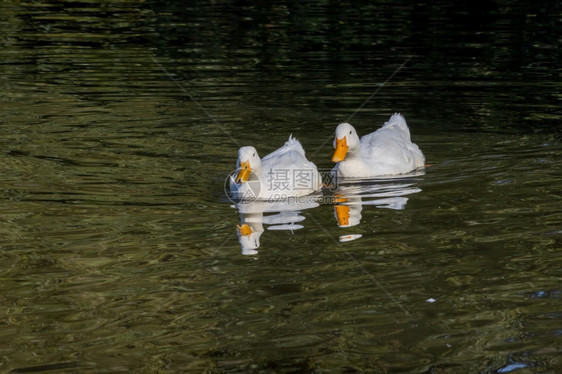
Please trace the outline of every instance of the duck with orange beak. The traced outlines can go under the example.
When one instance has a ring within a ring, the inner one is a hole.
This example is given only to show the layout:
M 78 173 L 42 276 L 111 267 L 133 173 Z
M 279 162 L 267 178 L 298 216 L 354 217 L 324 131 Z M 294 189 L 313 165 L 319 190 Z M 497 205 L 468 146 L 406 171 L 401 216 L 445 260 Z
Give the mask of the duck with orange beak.
M 381 128 L 374 132 L 364 136 L 360 139 L 354 127 L 348 123 L 341 123 L 336 129 L 334 143 L 334 153 L 332 159 L 336 164 L 331 173 L 337 173 L 338 177 L 349 178 L 369 178 L 388 175 L 404 174 L 424 167 L 425 158 L 418 146 L 411 142 L 409 129 L 404 118 L 401 114 L 395 113 Z
M 282 199 L 307 195 L 319 190 L 322 185 L 322 179 L 315 164 L 311 162 L 306 158 L 304 149 L 299 141 L 290 136 L 288 141 L 281 147 L 261 159 L 253 146 L 245 146 L 238 150 L 237 171 L 230 178 L 230 190 L 234 198 L 238 200 L 259 200 Z

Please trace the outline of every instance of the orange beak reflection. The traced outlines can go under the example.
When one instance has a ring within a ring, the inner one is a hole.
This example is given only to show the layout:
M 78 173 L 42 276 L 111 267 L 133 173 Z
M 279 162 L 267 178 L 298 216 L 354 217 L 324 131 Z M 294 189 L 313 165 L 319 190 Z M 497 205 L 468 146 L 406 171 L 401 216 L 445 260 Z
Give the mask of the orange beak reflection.
M 334 207 L 336 208 L 335 209 L 338 222 L 338 226 L 342 227 L 349 226 L 349 222 L 350 214 L 349 215 L 350 210 L 349 206 L 343 205 L 338 205 Z
M 252 171 L 249 164 L 249 161 L 245 162 L 240 162 L 240 169 L 235 180 L 236 184 L 237 183 L 247 182 L 249 178 Z
M 241 224 L 243 225 L 237 225 L 237 227 L 238 231 L 241 236 L 249 236 L 251 233 L 252 235 L 252 230 L 250 226 L 246 224 Z
M 333 162 L 339 162 L 344 160 L 348 151 L 349 148 L 346 141 L 346 137 L 345 136 L 341 139 L 336 138 L 336 147 L 332 159 Z
M 348 199 L 341 194 L 335 194 L 334 197 L 335 198 L 334 201 L 338 203 L 344 203 L 348 201 Z

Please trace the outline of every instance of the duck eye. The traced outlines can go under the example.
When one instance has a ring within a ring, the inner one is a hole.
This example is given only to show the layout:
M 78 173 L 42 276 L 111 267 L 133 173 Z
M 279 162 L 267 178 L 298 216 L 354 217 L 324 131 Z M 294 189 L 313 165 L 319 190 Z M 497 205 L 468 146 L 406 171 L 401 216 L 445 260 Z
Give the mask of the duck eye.
M 257 156 L 256 155 L 254 151 L 252 158 L 253 157 Z
M 351 136 L 352 132 L 351 129 L 349 133 Z

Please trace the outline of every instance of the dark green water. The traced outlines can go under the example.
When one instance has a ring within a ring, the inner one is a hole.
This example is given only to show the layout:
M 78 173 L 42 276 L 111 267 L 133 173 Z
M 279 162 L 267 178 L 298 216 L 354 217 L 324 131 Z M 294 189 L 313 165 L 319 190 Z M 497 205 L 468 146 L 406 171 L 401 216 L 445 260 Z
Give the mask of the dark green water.
M 397 373 L 556 373 L 562 371 L 562 191 L 560 1 L 473 2 L 471 6 L 446 2 L 288 2 L 144 2 L 4 1 L 0 6 L 0 196 L 0 372 L 176 373 L 271 373 Z M 262 156 L 282 145 L 291 133 L 300 139 L 310 159 L 323 169 L 331 168 L 331 139 L 336 125 L 349 118 L 371 94 L 376 93 L 350 120 L 361 135 L 376 129 L 394 112 L 403 113 L 429 165 L 424 174 L 335 191 L 360 203 L 360 224 L 338 228 L 332 203 L 300 210 L 300 230 L 263 230 L 257 255 L 243 257 L 235 228 L 241 218 L 223 193 L 224 178 L 234 169 L 239 145 L 254 145 Z M 374 202 L 382 191 L 396 204 Z M 344 235 L 362 235 L 358 240 L 338 242 Z

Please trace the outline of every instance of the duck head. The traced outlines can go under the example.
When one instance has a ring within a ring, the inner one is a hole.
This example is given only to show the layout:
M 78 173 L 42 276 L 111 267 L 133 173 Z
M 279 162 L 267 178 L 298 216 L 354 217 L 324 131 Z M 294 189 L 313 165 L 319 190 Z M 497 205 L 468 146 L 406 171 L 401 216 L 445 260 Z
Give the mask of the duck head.
M 242 255 L 254 255 L 258 253 L 257 249 L 259 248 L 260 244 L 260 237 L 264 230 L 259 231 L 247 224 L 237 225 L 237 232 L 240 245 L 241 243 Z
M 239 149 L 238 154 L 238 158 L 236 166 L 238 172 L 234 182 L 239 183 L 243 183 L 248 181 L 252 173 L 257 173 L 258 176 L 261 171 L 262 167 L 261 160 L 255 148 L 251 146 L 246 146 Z
M 350 227 L 355 226 L 359 224 L 362 218 L 362 204 L 353 204 L 351 205 L 338 205 L 334 206 L 334 213 L 339 227 Z
M 334 142 L 333 145 L 335 150 L 332 159 L 333 162 L 338 162 L 343 161 L 348 153 L 354 153 L 359 147 L 360 141 L 358 136 L 354 128 L 348 123 L 343 123 L 338 125 L 336 129 Z

